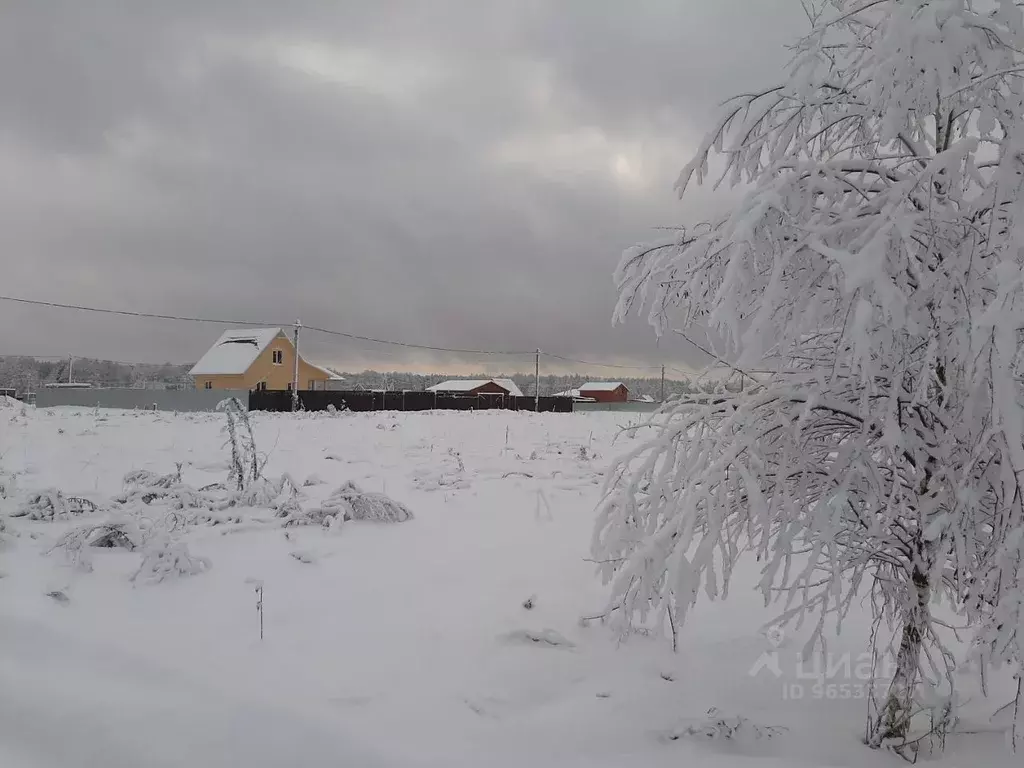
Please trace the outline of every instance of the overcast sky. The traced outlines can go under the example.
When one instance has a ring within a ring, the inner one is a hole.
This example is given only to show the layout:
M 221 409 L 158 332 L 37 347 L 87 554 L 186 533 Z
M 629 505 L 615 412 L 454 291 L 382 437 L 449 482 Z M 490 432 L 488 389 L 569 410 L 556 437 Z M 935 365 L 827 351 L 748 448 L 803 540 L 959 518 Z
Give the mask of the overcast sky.
M 89 305 L 278 323 L 295 320 L 363 335 L 448 347 L 512 350 L 536 348 L 588 361 L 694 364 L 696 360 L 681 340 L 657 342 L 642 319 L 613 329 L 610 319 L 616 297 L 610 277 L 624 247 L 652 236 L 652 228 L 705 217 L 716 204 L 704 195 L 678 202 L 671 184 L 724 97 L 780 79 L 788 42 L 804 28 L 799 0 L 388 0 L 104 2 L 97 0 L 6 0 L 0 25 L 0 294 Z M 113 318 L 0 303 L 0 354 L 74 355 L 147 362 L 196 360 L 222 329 L 214 326 Z M 459 359 L 308 335 L 307 351 L 344 368 L 484 368 L 481 358 Z M 526 369 L 533 362 L 497 358 L 491 369 Z

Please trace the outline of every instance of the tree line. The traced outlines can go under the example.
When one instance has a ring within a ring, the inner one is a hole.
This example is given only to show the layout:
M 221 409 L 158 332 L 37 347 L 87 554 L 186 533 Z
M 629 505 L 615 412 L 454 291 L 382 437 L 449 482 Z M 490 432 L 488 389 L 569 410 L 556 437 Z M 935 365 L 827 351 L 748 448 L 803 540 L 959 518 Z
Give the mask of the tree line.
M 132 364 L 86 358 L 46 360 L 22 356 L 0 356 L 0 388 L 10 388 L 22 393 L 35 391 L 49 383 L 72 381 L 107 387 L 141 388 L 149 386 L 192 387 L 193 383 L 188 373 L 192 364 Z M 449 379 L 474 379 L 511 378 L 528 396 L 535 393 L 535 377 L 530 374 L 490 374 L 480 373 L 467 375 L 423 374 L 395 371 L 364 370 L 360 372 L 344 372 L 344 388 L 353 390 L 422 391 L 433 385 Z M 612 379 L 624 383 L 632 397 L 649 396 L 655 400 L 661 399 L 661 380 L 657 377 L 614 377 L 580 374 L 542 375 L 540 379 L 540 395 L 549 395 L 577 388 L 590 381 Z M 713 378 L 695 376 L 691 378 L 679 377 L 665 380 L 665 397 L 682 394 L 713 393 L 722 388 L 721 382 Z

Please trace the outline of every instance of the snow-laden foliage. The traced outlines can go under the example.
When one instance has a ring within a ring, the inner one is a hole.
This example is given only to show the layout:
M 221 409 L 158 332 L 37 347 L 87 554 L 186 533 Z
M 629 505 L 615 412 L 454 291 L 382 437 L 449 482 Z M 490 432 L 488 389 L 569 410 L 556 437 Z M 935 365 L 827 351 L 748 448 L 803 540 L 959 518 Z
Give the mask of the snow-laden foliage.
M 897 673 L 870 724 L 870 744 L 909 737 L 917 687 L 923 676 L 952 687 L 954 661 L 930 612 L 933 598 L 941 596 L 963 613 L 975 630 L 981 665 L 1022 665 L 1021 557 L 1024 544 L 1024 415 L 1020 403 L 1024 283 L 1021 201 L 1024 174 L 1024 20 L 1014 1 L 994 0 L 983 7 L 967 0 L 835 0 L 812 12 L 812 32 L 797 43 L 787 81 L 735 99 L 678 180 L 680 194 L 706 179 L 715 156 L 725 165 L 720 182 L 744 186 L 744 196 L 724 218 L 626 252 L 617 273 L 619 320 L 647 306 L 657 333 L 712 331 L 706 351 L 744 380 L 744 392 L 676 399 L 656 423 L 656 436 L 615 464 L 595 536 L 595 554 L 612 583 L 617 616 L 684 620 L 700 594 L 724 598 L 736 560 L 748 552 L 765 564 L 760 587 L 767 602 L 781 602 L 780 622 L 813 620 L 812 645 L 821 642 L 830 619 L 838 628 L 854 600 L 869 594 L 879 617 L 896 625 Z
M 74 496 L 66 496 L 58 489 L 52 488 L 29 494 L 15 511 L 11 513 L 11 517 L 24 517 L 30 520 L 49 521 L 57 519 L 65 519 L 95 511 L 97 507 L 96 503 L 86 498 Z
M 706 716 L 703 720 L 682 725 L 667 736 L 671 740 L 690 738 L 698 738 L 706 740 L 749 741 L 774 738 L 785 733 L 787 729 L 783 727 L 758 724 L 740 715 L 728 715 L 713 707 L 707 711 Z
M 225 428 L 228 438 L 228 446 L 231 452 L 229 482 L 236 485 L 239 491 L 243 491 L 260 477 L 262 468 L 247 407 L 237 398 L 232 397 L 222 401 L 217 405 L 217 410 L 225 413 L 227 421 Z
M 387 523 L 400 523 L 413 519 L 413 513 L 404 505 L 385 494 L 365 491 L 351 481 L 339 487 L 317 507 L 307 510 L 298 510 L 291 514 L 285 522 L 285 526 L 312 525 L 320 525 L 331 528 L 336 528 L 346 521 L 367 521 Z
M 237 493 L 232 496 L 229 503 L 234 506 L 262 508 L 274 510 L 280 516 L 285 516 L 288 510 L 294 509 L 301 494 L 296 482 L 290 475 L 285 474 L 276 479 L 266 478 L 260 478 L 254 481 L 243 491 Z
M 53 549 L 62 551 L 69 562 L 80 570 L 92 572 L 92 563 L 91 548 L 121 549 L 133 551 L 142 546 L 146 540 L 149 526 L 142 518 L 129 515 L 101 523 L 81 525 L 69 531 L 59 538 Z
M 131 581 L 155 584 L 170 578 L 197 575 L 209 569 L 211 564 L 208 558 L 195 556 L 190 553 L 187 544 L 182 541 L 176 541 L 167 535 L 155 538 L 148 546 L 138 570 L 131 577 Z
M 124 477 L 123 481 L 126 488 L 169 488 L 182 483 L 182 463 L 177 463 L 175 473 L 165 475 L 161 475 L 145 469 L 134 470 L 127 473 Z
M 11 496 L 13 496 L 16 488 L 16 475 L 6 473 L 0 468 L 0 499 L 5 499 Z
M 331 504 L 342 510 L 345 520 L 397 523 L 413 520 L 413 513 L 404 505 L 385 494 L 365 491 L 351 481 L 336 490 L 324 505 Z
M 406 506 L 384 494 L 376 494 L 363 489 L 350 480 L 337 489 L 321 504 L 321 512 L 324 519 L 331 518 L 338 520 L 370 520 L 376 522 L 405 522 L 413 519 L 413 513 Z
M 434 466 L 420 470 L 414 476 L 414 484 L 420 490 L 428 491 L 445 490 L 462 490 L 471 487 L 471 482 L 461 455 L 453 449 L 449 450 L 443 459 L 440 467 Z
M 190 510 L 199 509 L 212 510 L 221 506 L 217 495 L 209 490 L 199 489 L 181 481 L 180 465 L 177 474 L 160 476 L 143 470 L 130 473 L 125 476 L 126 490 L 113 499 L 117 504 L 128 507 L 147 506 L 162 506 L 174 510 Z

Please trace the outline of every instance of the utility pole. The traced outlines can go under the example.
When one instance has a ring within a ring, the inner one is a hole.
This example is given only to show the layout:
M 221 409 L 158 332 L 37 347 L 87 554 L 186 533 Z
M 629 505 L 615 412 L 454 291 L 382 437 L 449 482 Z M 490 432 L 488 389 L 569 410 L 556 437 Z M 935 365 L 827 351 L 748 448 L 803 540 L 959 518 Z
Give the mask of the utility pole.
M 661 367 L 661 403 L 665 403 L 665 367 L 663 364 Z
M 294 361 L 291 410 L 296 413 L 299 409 L 299 396 L 298 392 L 299 380 L 299 339 L 301 324 L 300 320 L 296 320 L 294 328 Z
M 74 360 L 73 356 L 69 356 L 69 364 L 68 379 L 68 383 L 73 383 L 73 360 Z
M 539 367 L 541 351 L 538 347 L 536 351 L 535 362 L 535 412 L 539 412 Z

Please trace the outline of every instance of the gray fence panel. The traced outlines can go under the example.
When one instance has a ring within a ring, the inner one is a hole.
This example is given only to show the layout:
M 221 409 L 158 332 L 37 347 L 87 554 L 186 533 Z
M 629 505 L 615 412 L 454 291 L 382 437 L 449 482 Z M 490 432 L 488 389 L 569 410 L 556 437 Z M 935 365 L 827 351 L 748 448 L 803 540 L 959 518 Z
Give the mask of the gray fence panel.
M 37 392 L 36 407 L 43 408 L 69 406 L 127 409 L 141 409 L 184 412 L 213 411 L 222 400 L 235 396 L 248 408 L 248 392 L 244 390 L 157 390 L 135 389 L 102 389 L 42 388 Z
M 660 407 L 660 403 L 630 402 L 598 403 L 596 402 L 575 402 L 572 409 L 576 412 L 581 412 L 604 411 L 634 413 L 653 413 Z

